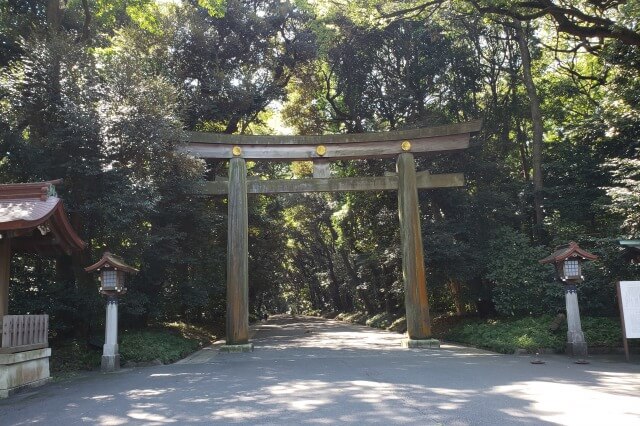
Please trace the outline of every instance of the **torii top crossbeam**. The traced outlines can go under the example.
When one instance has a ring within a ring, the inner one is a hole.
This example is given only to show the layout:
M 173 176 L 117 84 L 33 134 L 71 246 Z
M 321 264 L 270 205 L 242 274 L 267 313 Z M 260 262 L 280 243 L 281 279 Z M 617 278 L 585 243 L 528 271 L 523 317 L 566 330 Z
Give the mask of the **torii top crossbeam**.
M 456 150 L 468 148 L 470 135 L 480 130 L 481 121 L 477 120 L 463 123 L 398 131 L 351 134 L 300 136 L 271 136 L 233 135 L 198 132 L 187 132 L 184 140 L 187 144 L 186 151 L 200 158 L 210 158 L 227 159 L 239 157 L 249 160 L 267 160 L 298 161 L 327 159 L 328 160 L 338 160 L 393 157 L 403 152 L 409 151 L 415 154 Z

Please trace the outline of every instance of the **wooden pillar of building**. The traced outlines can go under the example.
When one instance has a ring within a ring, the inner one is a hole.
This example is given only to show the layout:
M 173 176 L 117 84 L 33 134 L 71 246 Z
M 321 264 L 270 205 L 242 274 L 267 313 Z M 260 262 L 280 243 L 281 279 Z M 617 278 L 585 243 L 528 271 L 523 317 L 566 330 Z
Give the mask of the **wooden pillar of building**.
M 397 160 L 398 184 L 398 200 L 402 253 L 402 265 L 405 295 L 405 303 L 408 338 L 414 342 L 431 338 L 431 330 L 422 241 L 419 210 L 415 163 L 413 154 L 405 152 L 400 154 Z
M 245 160 L 241 158 L 231 158 L 229 168 L 228 207 L 227 296 L 226 345 L 231 346 L 247 345 L 249 327 L 248 312 L 248 208 L 246 178 L 247 180 L 247 172 Z
M 6 235 L 2 235 L 0 242 L 0 326 L 2 323 L 2 317 L 9 314 L 9 294 L 10 276 L 11 254 L 11 240 Z

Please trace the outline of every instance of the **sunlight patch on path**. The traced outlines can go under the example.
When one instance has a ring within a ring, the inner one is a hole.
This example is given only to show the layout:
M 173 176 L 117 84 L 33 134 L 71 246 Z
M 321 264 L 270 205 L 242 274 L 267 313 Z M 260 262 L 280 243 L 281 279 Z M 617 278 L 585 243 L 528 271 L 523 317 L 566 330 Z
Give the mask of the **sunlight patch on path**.
M 610 387 L 598 389 L 585 384 L 569 383 L 563 383 L 555 381 L 525 381 L 503 386 L 493 387 L 492 394 L 505 394 L 529 401 L 531 410 L 540 413 L 540 418 L 552 422 L 562 424 L 625 425 L 640 424 L 640 400 L 636 395 L 635 397 L 616 394 Z M 508 414 L 515 415 L 510 411 Z

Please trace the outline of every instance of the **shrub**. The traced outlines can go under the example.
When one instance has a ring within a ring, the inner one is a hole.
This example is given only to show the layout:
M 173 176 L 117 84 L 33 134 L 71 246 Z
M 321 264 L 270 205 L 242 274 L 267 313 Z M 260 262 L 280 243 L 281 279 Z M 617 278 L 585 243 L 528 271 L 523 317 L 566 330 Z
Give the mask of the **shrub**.
M 376 315 L 366 320 L 366 325 L 372 327 L 378 328 L 385 329 L 391 325 L 393 321 L 393 317 L 389 314 L 385 312 Z
M 540 265 L 538 261 L 548 254 L 548 249 L 541 246 L 535 247 L 531 246 L 526 236 L 509 228 L 503 227 L 498 230 L 489 245 L 487 268 L 489 272 L 484 276 L 494 284 L 493 293 L 493 299 L 497 311 L 503 315 L 533 315 L 552 314 L 563 310 L 564 306 L 563 292 L 562 287 L 555 282 L 551 268 L 547 265 Z
M 407 318 L 403 316 L 395 320 L 386 330 L 401 333 L 405 333 L 407 330 L 406 319 Z
M 450 340 L 496 351 L 502 353 L 513 353 L 517 349 L 524 349 L 530 352 L 534 352 L 541 349 L 551 349 L 555 351 L 563 350 L 566 338 L 566 328 L 553 332 L 549 328 L 553 319 L 550 315 L 537 318 L 530 317 L 514 320 L 500 320 L 476 321 L 453 328 L 445 337 Z
M 453 328 L 445 337 L 449 340 L 488 349 L 503 353 L 512 353 L 517 349 L 525 349 L 530 352 L 534 352 L 540 349 L 551 349 L 561 353 L 565 348 L 567 328 L 566 321 L 555 331 L 550 331 L 554 318 L 546 315 L 537 318 L 529 317 L 519 319 L 495 320 L 482 321 L 476 320 Z M 582 327 L 588 347 L 618 348 L 622 346 L 621 327 L 618 318 L 609 318 L 583 317 L 582 322 Z
M 142 362 L 148 362 L 158 359 L 165 363 L 169 363 L 174 362 L 197 350 L 200 346 L 199 340 L 195 339 L 188 339 L 176 333 L 163 330 L 131 330 L 123 332 L 120 341 L 120 354 L 123 362 L 127 361 Z
M 96 348 L 92 348 L 85 343 L 75 339 L 66 339 L 68 340 L 59 341 L 52 344 L 51 363 L 50 362 L 51 371 L 55 376 L 59 376 L 59 373 L 66 373 L 81 370 L 92 370 L 100 365 L 102 352 Z
M 337 319 L 339 319 L 348 322 L 363 325 L 365 325 L 368 318 L 367 314 L 364 312 L 354 312 L 352 313 L 345 313 L 338 316 Z
M 617 348 L 622 347 L 622 334 L 620 321 L 618 318 L 598 317 L 586 317 L 581 319 L 585 339 L 589 347 L 610 347 Z

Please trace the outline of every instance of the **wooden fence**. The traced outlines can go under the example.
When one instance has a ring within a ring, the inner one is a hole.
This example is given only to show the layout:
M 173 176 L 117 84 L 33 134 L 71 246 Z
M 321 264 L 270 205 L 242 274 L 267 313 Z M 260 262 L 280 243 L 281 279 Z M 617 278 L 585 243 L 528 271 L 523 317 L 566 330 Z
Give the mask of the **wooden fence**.
M 48 325 L 49 319 L 48 315 L 6 315 L 2 317 L 2 344 L 0 348 L 0 353 L 12 353 L 43 348 L 48 347 Z

